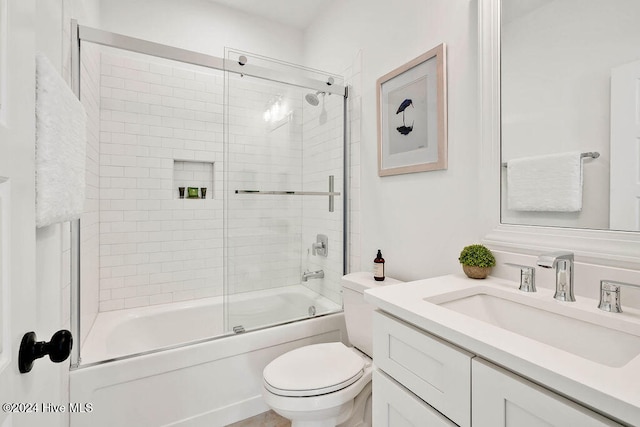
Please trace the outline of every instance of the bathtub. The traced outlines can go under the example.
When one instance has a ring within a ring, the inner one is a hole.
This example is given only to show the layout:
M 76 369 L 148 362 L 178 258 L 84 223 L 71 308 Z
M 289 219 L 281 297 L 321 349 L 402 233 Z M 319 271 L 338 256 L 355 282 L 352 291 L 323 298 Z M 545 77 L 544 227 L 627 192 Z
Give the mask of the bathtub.
M 261 397 L 262 370 L 274 358 L 294 348 L 315 343 L 347 340 L 343 315 L 338 305 L 302 286 L 292 286 L 237 295 L 230 299 L 231 310 L 226 320 L 221 297 L 142 308 L 100 313 L 82 347 L 82 365 L 70 373 L 70 401 L 76 403 L 91 403 L 92 411 L 88 413 L 70 413 L 71 426 L 134 426 L 138 427 L 177 426 L 223 426 L 268 410 Z M 307 317 L 311 306 L 319 316 L 305 320 L 263 328 L 262 326 Z M 225 320 L 229 327 L 242 326 L 248 332 L 224 336 Z

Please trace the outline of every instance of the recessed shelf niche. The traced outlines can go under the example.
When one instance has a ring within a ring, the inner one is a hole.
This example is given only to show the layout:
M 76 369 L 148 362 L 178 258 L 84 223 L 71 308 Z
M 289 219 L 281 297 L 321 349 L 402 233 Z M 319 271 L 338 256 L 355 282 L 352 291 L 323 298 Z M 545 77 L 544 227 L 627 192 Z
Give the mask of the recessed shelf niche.
M 185 187 L 185 199 L 189 199 L 187 191 L 188 187 L 198 187 L 198 197 L 201 197 L 201 188 L 206 188 L 206 199 L 214 199 L 214 162 L 207 162 L 187 160 L 174 160 L 173 167 L 173 199 L 179 199 L 179 187 Z

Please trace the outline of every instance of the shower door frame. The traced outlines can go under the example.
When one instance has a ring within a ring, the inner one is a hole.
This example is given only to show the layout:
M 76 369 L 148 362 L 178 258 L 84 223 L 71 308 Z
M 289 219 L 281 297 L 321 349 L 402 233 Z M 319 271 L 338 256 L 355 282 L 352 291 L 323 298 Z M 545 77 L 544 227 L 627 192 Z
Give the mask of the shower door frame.
M 343 274 L 348 273 L 349 248 L 348 241 L 349 225 L 349 175 L 348 171 L 349 161 L 348 100 L 349 88 L 345 85 L 334 84 L 333 79 L 324 82 L 319 80 L 249 64 L 241 64 L 236 61 L 119 34 L 81 25 L 74 18 L 71 22 L 71 87 L 75 95 L 80 99 L 81 57 L 81 42 L 86 42 L 194 65 L 226 72 L 249 76 L 338 95 L 343 96 L 343 236 L 342 240 L 343 250 Z M 71 328 L 77 344 L 72 348 L 70 366 L 72 370 L 80 367 L 80 284 L 81 248 L 80 219 L 71 221 L 71 254 L 70 258 L 71 278 Z M 307 69 L 317 73 L 323 73 L 322 71 Z M 190 345 L 189 342 L 176 347 Z M 304 68 L 293 64 L 288 64 L 295 67 Z M 146 353 L 158 351 L 153 350 Z

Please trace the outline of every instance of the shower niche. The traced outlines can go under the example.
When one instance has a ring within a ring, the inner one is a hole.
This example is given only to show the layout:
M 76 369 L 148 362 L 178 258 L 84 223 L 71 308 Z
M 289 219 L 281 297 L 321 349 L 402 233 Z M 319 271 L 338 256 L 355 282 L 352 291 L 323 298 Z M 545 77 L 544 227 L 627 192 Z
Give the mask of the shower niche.
M 206 162 L 186 160 L 174 160 L 173 165 L 173 180 L 174 198 L 185 199 L 214 199 L 214 162 Z M 189 195 L 189 188 L 197 188 L 196 196 Z

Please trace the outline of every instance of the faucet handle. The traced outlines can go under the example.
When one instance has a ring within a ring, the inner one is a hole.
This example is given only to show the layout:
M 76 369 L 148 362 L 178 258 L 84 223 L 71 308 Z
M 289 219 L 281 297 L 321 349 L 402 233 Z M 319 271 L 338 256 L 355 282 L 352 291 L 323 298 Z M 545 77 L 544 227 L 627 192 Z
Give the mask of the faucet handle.
M 512 263 L 506 263 L 504 264 L 511 267 L 515 267 L 520 269 L 520 285 L 519 290 L 525 292 L 536 292 L 535 281 L 535 268 L 530 266 Z
M 620 299 L 620 287 L 624 286 L 629 287 L 640 288 L 639 285 L 621 282 L 606 280 L 600 280 L 600 299 L 598 308 L 606 312 L 621 313 L 622 311 Z
M 326 235 L 318 234 L 316 237 L 316 242 L 312 244 L 312 254 L 321 256 L 326 257 L 328 256 L 328 238 Z
M 312 243 L 312 254 L 314 255 L 318 255 L 318 254 L 322 255 L 324 252 L 324 244 L 321 242 L 317 243 Z

